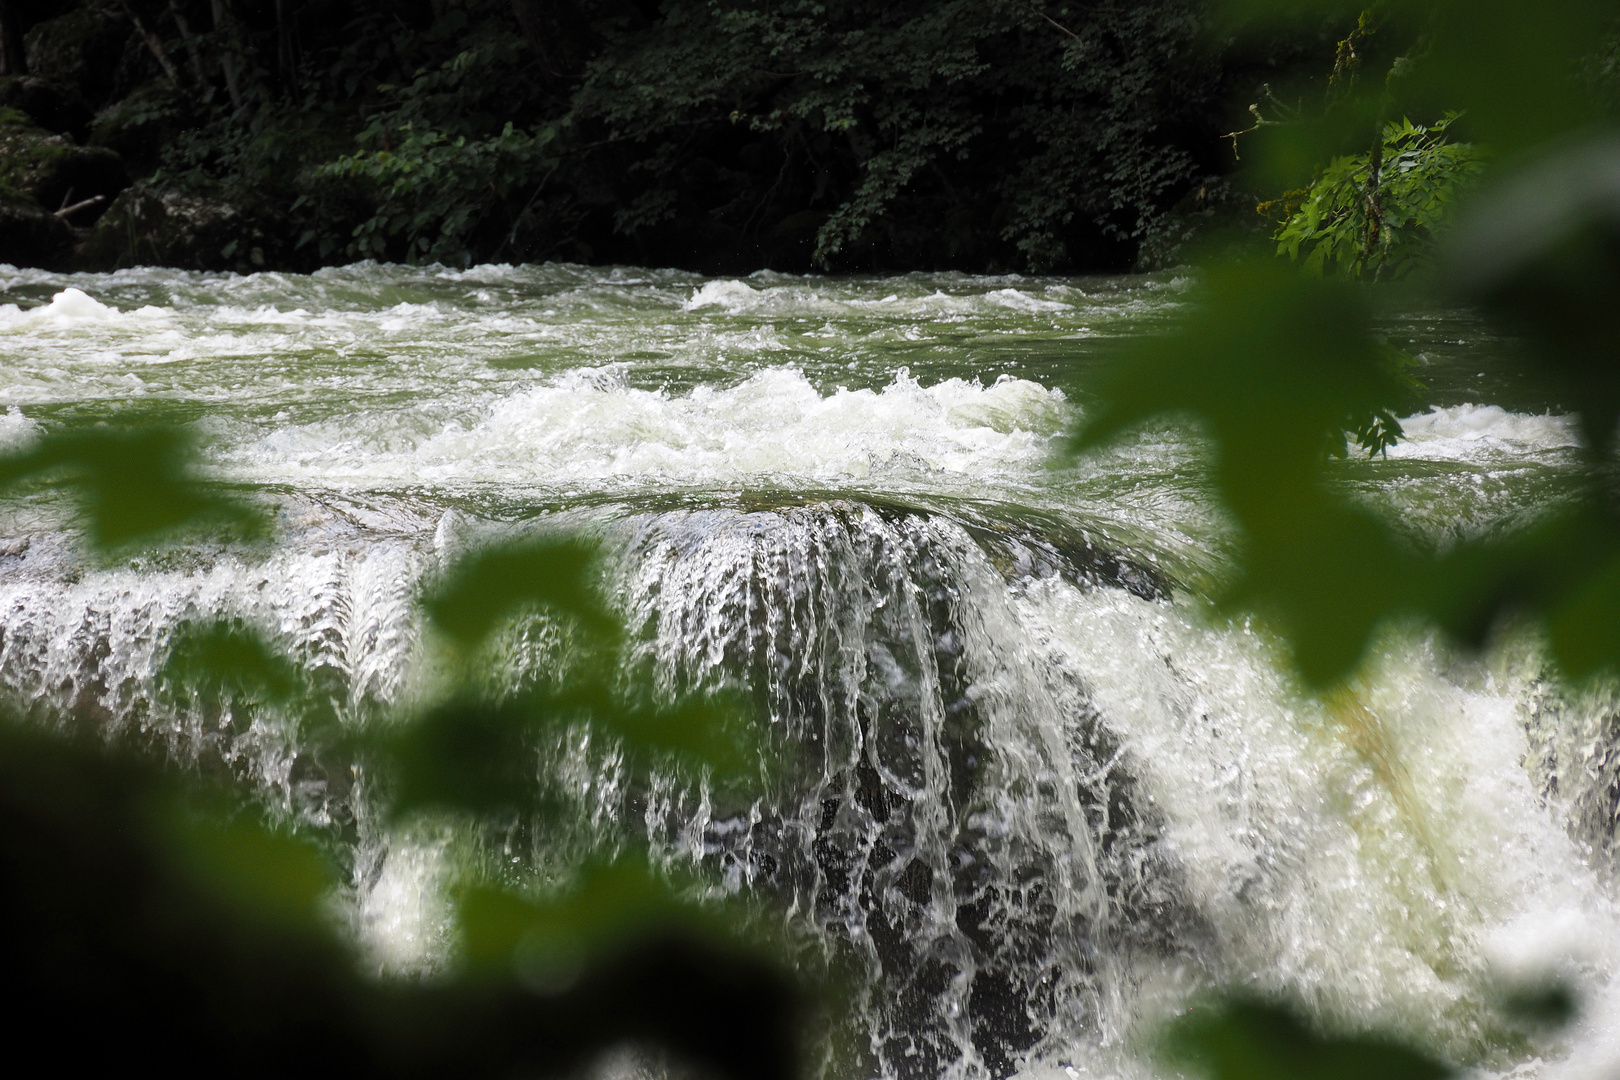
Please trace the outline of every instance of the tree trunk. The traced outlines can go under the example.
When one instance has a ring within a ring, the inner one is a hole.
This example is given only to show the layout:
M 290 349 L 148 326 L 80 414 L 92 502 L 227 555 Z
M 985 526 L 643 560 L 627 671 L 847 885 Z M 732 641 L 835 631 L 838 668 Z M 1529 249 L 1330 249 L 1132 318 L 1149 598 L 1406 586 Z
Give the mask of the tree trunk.
M 224 75 L 228 92 L 234 108 L 239 109 L 243 106 L 235 57 L 233 53 L 233 41 L 222 40 L 220 51 L 222 71 Z M 216 32 L 224 39 L 230 22 L 225 0 L 211 0 L 211 11 Z
M 208 80 L 200 57 L 195 38 L 188 22 L 175 0 L 169 0 L 169 10 L 183 42 L 196 83 L 200 87 L 204 86 Z
M 278 65 L 283 87 L 290 95 L 296 83 L 296 59 L 293 38 L 286 18 L 285 0 L 276 0 L 275 6 L 278 46 Z
M 0 0 L 0 75 L 19 75 L 26 74 L 26 61 L 21 27 L 14 10 L 14 4 L 9 0 Z
M 161 40 L 157 35 L 148 29 L 138 14 L 127 0 L 121 0 L 121 5 L 133 24 L 139 36 L 146 45 L 149 51 L 159 64 L 172 86 L 178 89 L 183 86 L 177 70 L 163 47 Z

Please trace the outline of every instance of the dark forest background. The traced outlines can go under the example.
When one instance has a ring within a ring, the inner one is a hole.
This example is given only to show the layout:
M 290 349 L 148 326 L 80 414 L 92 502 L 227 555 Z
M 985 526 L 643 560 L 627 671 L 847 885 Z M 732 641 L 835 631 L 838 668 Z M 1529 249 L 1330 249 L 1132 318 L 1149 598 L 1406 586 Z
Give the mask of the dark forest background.
M 1231 203 L 1232 144 L 1222 135 L 1252 122 L 1242 108 L 1272 82 L 1302 71 L 1326 75 L 1345 28 L 1321 23 L 1232 44 L 1213 32 L 1197 0 L 305 0 L 0 0 L 0 262 L 91 269 L 150 263 L 209 269 L 309 268 L 363 258 L 448 262 L 559 260 L 667 265 L 712 272 L 837 270 L 1096 271 L 1155 264 L 1173 256 L 1190 223 Z

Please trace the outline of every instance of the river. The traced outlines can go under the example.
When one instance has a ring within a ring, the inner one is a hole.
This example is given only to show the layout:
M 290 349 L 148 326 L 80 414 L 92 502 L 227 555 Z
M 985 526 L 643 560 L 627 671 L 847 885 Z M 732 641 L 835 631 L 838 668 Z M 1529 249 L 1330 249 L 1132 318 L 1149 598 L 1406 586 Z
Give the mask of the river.
M 194 545 L 109 566 L 85 560 L 52 499 L 32 497 L 0 506 L 0 690 L 38 714 L 71 716 L 167 745 L 177 758 L 232 771 L 279 815 L 351 846 L 350 924 L 368 964 L 383 977 L 432 976 L 452 950 L 446 890 L 461 857 L 455 832 L 393 832 L 367 815 L 363 794 L 319 774 L 285 726 L 212 724 L 164 700 L 153 681 L 168 636 L 183 620 L 225 615 L 261 628 L 315 669 L 352 716 L 411 702 L 426 679 L 416 595 L 423 580 L 488 538 L 562 526 L 603 536 L 639 663 L 670 686 L 742 677 L 764 695 L 772 737 L 807 748 L 812 765 L 750 808 L 722 810 L 691 789 L 628 806 L 613 757 L 580 752 L 558 767 L 596 823 L 642 831 L 660 861 L 705 866 L 716 888 L 770 896 L 793 927 L 858 973 L 860 1060 L 889 1080 L 1023 1076 L 1032 1080 L 1155 1075 L 1141 1052 L 1155 1025 L 1208 986 L 1233 984 L 1296 995 L 1329 1024 L 1391 1027 L 1496 1077 L 1607 1076 L 1620 1062 L 1620 936 L 1613 836 L 1620 790 L 1620 693 L 1560 689 L 1530 637 L 1510 635 L 1482 658 L 1453 654 L 1419 628 L 1391 629 L 1356 693 L 1329 706 L 1299 691 L 1259 628 L 1212 621 L 1205 600 L 1225 568 L 1232 538 L 1205 489 L 1197 434 L 1166 423 L 1076 463 L 1053 458 L 1100 362 L 1186 303 L 1181 275 L 1064 279 L 918 274 L 899 277 L 706 279 L 682 272 L 552 265 L 451 270 L 360 265 L 312 274 L 227 276 L 144 269 L 71 277 L 0 267 L 0 448 L 22 445 L 46 424 L 85 418 L 182 423 L 201 441 L 207 469 L 275 507 L 275 541 L 263 549 Z M 1568 418 L 1502 361 L 1508 346 L 1464 313 L 1427 310 L 1389 315 L 1388 336 L 1416 356 L 1432 402 L 1384 459 L 1344 462 L 1339 480 L 1425 542 L 1514 526 L 1556 501 L 1576 440 Z M 1493 1009 L 1493 986 L 1551 971 L 1581 989 L 1583 1018 L 1563 1033 L 1516 1040 Z M 548 661 L 544 645 L 511 653 L 512 672 Z

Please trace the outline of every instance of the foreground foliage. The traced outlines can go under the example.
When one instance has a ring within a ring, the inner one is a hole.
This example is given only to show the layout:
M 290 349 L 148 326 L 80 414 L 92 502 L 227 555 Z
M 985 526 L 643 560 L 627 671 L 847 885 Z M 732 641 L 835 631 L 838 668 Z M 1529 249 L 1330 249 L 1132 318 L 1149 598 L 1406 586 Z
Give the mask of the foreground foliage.
M 1345 432 L 1374 454 L 1400 435 L 1395 418 L 1415 406 L 1411 383 L 1395 376 L 1374 327 L 1373 305 L 1358 287 L 1259 262 L 1213 265 L 1186 319 L 1174 333 L 1141 343 L 1106 382 L 1075 439 L 1081 450 L 1166 411 L 1194 417 L 1212 442 L 1215 490 L 1242 530 L 1243 554 L 1226 605 L 1270 616 L 1289 642 L 1302 675 L 1322 687 L 1352 675 L 1377 625 L 1407 614 L 1425 615 L 1465 643 L 1480 645 L 1503 620 L 1520 613 L 1544 620 L 1557 661 L 1575 678 L 1620 668 L 1620 607 L 1610 606 L 1620 533 L 1605 479 L 1620 411 L 1620 385 L 1612 365 L 1620 333 L 1609 298 L 1620 270 L 1612 259 L 1613 197 L 1602 180 L 1618 159 L 1615 138 L 1602 134 L 1568 145 L 1556 140 L 1591 120 L 1594 107 L 1572 80 L 1543 79 L 1545 70 L 1570 70 L 1606 22 L 1601 5 L 1568 4 L 1534 17 L 1507 5 L 1468 10 L 1413 2 L 1384 5 L 1386 19 L 1420 25 L 1430 33 L 1404 78 L 1412 93 L 1470 106 L 1470 123 L 1491 141 L 1469 155 L 1447 150 L 1441 160 L 1473 171 L 1484 148 L 1506 162 L 1500 181 L 1474 197 L 1426 289 L 1479 305 L 1527 342 L 1526 361 L 1540 378 L 1551 381 L 1581 419 L 1587 477 L 1572 493 L 1575 508 L 1527 533 L 1424 551 L 1396 525 L 1351 501 L 1335 483 L 1331 452 L 1344 446 Z M 1285 233 L 1288 254 L 1297 240 L 1309 267 L 1400 268 L 1402 240 L 1342 206 L 1354 159 L 1331 158 L 1303 214 L 1317 226 Z M 1255 169 L 1283 176 L 1301 156 L 1340 137 L 1344 115 L 1376 116 L 1388 106 L 1382 85 L 1358 109 L 1346 104 L 1280 134 Z M 1401 153 L 1440 154 L 1447 145 L 1405 124 L 1380 128 L 1382 138 Z M 1454 198 L 1424 183 L 1405 192 L 1425 205 Z
M 468 870 L 456 885 L 457 960 L 451 976 L 429 985 L 387 985 L 360 975 L 359 958 L 337 932 L 343 883 L 319 831 L 308 837 L 270 826 L 252 791 L 156 764 L 150 750 L 36 728 L 0 708 L 0 933 L 13 977 L 31 990 L 11 1021 L 28 1038 L 59 1038 L 86 1016 L 98 1016 L 98 1037 L 56 1054 L 77 1068 L 128 1068 L 134 1062 L 198 1072 L 228 1060 L 241 1075 L 474 1076 L 566 1073 L 625 1043 L 666 1050 L 690 1065 L 738 1080 L 789 1080 L 798 1073 L 802 994 L 747 910 L 716 910 L 634 850 L 601 850 L 544 890 Z M 292 718 L 300 740 L 333 774 L 365 773 L 379 811 L 396 823 L 463 821 L 474 827 L 561 827 L 579 811 L 541 785 L 539 753 L 548 740 L 583 726 L 629 755 L 639 777 L 673 766 L 746 791 L 758 775 L 759 751 L 738 702 L 706 699 L 671 702 L 616 678 L 622 629 L 599 595 L 595 545 L 566 535 L 483 550 L 449 573 L 424 606 L 442 637 L 449 680 L 437 701 L 406 715 L 344 717 L 309 672 L 251 628 L 230 622 L 183 625 L 172 635 L 160 679 L 171 707 Z M 226 527 L 237 535 L 257 536 L 264 524 L 255 508 L 196 475 L 185 443 L 169 430 L 63 427 L 0 459 L 0 495 L 66 494 L 77 504 L 86 543 L 106 555 Z M 546 686 L 513 696 L 491 686 L 479 650 L 492 633 L 526 611 L 574 626 L 578 662 Z
M 1612 60 L 1613 6 L 1576 0 L 1531 10 L 1515 4 L 1391 0 L 1372 6 L 1237 0 L 1225 6 L 1247 28 L 1310 13 L 1349 29 L 1326 89 L 1280 88 L 1253 128 L 1233 136 L 1245 150 L 1247 181 L 1260 191 L 1285 192 L 1278 258 L 1218 256 L 1205 263 L 1187 311 L 1172 330 L 1132 345 L 1099 387 L 1073 437 L 1082 453 L 1145 423 L 1190 422 L 1207 442 L 1211 491 L 1236 527 L 1236 564 L 1214 600 L 1224 615 L 1256 619 L 1278 636 L 1303 683 L 1336 701 L 1352 701 L 1372 643 L 1386 626 L 1426 623 L 1464 647 L 1481 648 L 1509 626 L 1539 626 L 1553 665 L 1572 681 L 1620 675 L 1620 519 L 1614 491 L 1615 438 L 1620 419 L 1620 318 L 1612 301 L 1620 287 L 1620 137 L 1603 127 L 1605 102 L 1591 73 Z M 1352 497 L 1336 459 L 1352 441 L 1372 455 L 1401 438 L 1398 417 L 1415 408 L 1415 389 L 1376 332 L 1375 302 L 1436 300 L 1473 305 L 1522 344 L 1522 364 L 1577 416 L 1583 437 L 1576 477 L 1537 524 L 1437 544 Z M 1282 1005 L 1239 992 L 1171 1023 L 1160 1046 L 1168 1062 L 1216 1080 L 1265 1080 L 1297 1076 L 1430 1078 L 1453 1074 L 1445 1064 L 1376 1035 L 1330 1036 Z M 1521 1030 L 1565 1022 L 1574 1008 L 1570 990 L 1555 986 L 1507 1002 Z M 1363 281 L 1400 279 L 1399 297 L 1377 296 Z M 1429 128 L 1393 117 L 1447 116 Z M 1284 116 L 1277 100 L 1300 102 Z M 1466 125 L 1469 144 L 1450 141 Z

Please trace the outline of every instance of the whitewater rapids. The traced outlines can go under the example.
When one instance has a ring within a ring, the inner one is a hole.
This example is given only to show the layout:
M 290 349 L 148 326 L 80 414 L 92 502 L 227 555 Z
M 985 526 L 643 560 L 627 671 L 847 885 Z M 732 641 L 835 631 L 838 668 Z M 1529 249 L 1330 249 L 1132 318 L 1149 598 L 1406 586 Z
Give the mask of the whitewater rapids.
M 741 678 L 763 692 L 773 740 L 802 751 L 794 781 L 739 809 L 673 780 L 651 800 L 626 795 L 622 762 L 598 746 L 560 745 L 536 770 L 570 789 L 594 829 L 639 831 L 664 863 L 702 865 L 717 889 L 769 896 L 793 930 L 861 976 L 858 1068 L 889 1080 L 1156 1076 L 1145 1050 L 1155 1026 L 1209 986 L 1236 985 L 1295 994 L 1329 1025 L 1392 1027 L 1492 1076 L 1584 1079 L 1620 1069 L 1620 925 L 1614 845 L 1620 801 L 1620 694 L 1560 689 L 1531 639 L 1512 637 L 1481 659 L 1448 654 L 1416 628 L 1392 628 L 1359 687 L 1326 703 L 1300 692 L 1259 628 L 1212 624 L 1202 602 L 1231 540 L 1204 492 L 1197 434 L 1166 425 L 1074 465 L 1052 458 L 1110 344 L 1160 325 L 1184 299 L 1180 278 L 702 278 L 678 272 L 562 266 L 411 269 L 362 265 L 312 274 L 235 276 L 147 270 L 69 277 L 0 268 L 0 450 L 70 418 L 185 424 L 204 447 L 206 468 L 277 507 L 270 549 L 185 548 L 110 567 L 83 559 L 59 503 L 35 497 L 0 506 L 0 690 L 43 719 L 141 733 L 201 768 L 227 768 L 281 816 L 350 846 L 352 930 L 381 978 L 434 972 L 454 950 L 445 888 L 470 855 L 455 832 L 394 834 L 367 815 L 365 791 L 319 772 L 288 725 L 193 716 L 159 694 L 155 672 L 172 630 L 189 618 L 240 617 L 290 648 L 354 718 L 414 700 L 426 683 L 418 584 L 488 538 L 562 526 L 603 536 L 638 665 L 670 688 Z M 1426 312 L 1392 322 L 1390 337 L 1415 352 L 1436 400 L 1384 460 L 1345 463 L 1342 482 L 1428 543 L 1513 526 L 1546 508 L 1572 464 L 1570 419 L 1503 375 L 1493 338 L 1462 315 Z M 1492 1004 L 1502 984 L 1566 978 L 1582 993 L 1582 1020 L 1558 1036 L 1517 1037 Z M 543 635 L 508 642 L 511 678 L 555 660 Z

